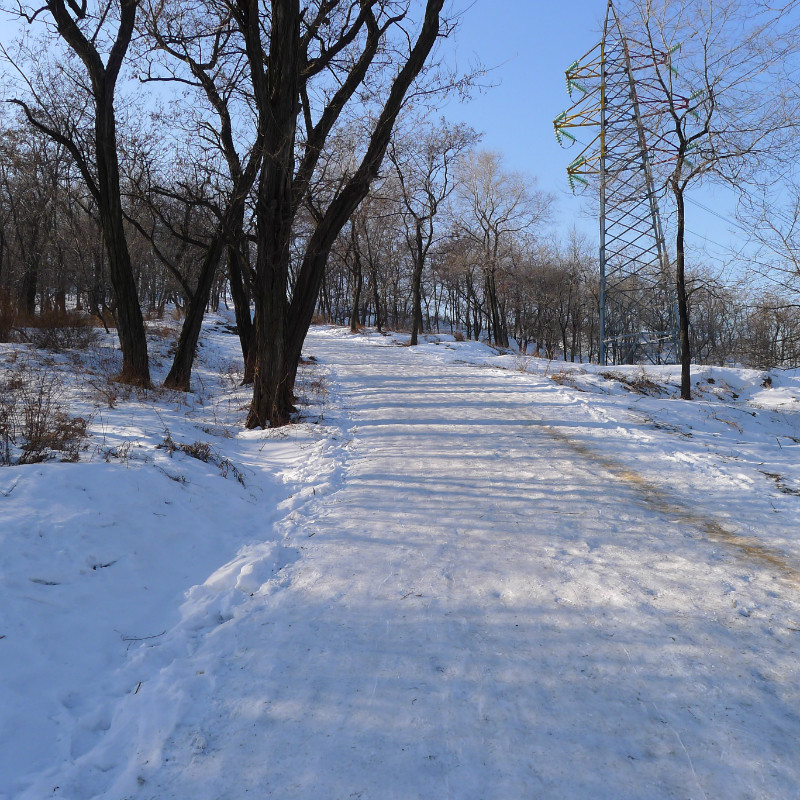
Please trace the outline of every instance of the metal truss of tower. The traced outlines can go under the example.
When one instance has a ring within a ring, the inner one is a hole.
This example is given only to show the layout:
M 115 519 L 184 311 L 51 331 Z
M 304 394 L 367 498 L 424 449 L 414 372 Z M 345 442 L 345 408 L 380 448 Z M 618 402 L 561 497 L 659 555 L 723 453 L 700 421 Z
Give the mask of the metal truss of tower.
M 609 2 L 602 41 L 566 71 L 568 92 L 577 102 L 554 120 L 556 135 L 561 144 L 575 144 L 579 139 L 570 129 L 587 128 L 593 137 L 567 168 L 571 188 L 598 184 L 600 197 L 600 326 L 601 332 L 600 363 L 676 363 L 679 359 L 677 318 L 673 275 L 665 245 L 637 84 L 647 84 L 654 55 L 627 40 L 613 5 Z M 644 98 L 646 113 L 655 113 Z

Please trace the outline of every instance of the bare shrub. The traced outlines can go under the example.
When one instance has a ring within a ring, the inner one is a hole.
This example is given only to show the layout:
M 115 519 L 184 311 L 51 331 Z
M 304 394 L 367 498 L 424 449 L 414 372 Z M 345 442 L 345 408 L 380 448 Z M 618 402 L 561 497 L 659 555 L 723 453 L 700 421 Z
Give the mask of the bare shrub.
M 569 373 L 562 371 L 555 372 L 550 375 L 551 380 L 559 385 L 573 385 L 573 381 Z
M 78 312 L 51 310 L 32 317 L 18 320 L 17 328 L 24 329 L 23 336 L 39 349 L 45 349 L 55 352 L 73 349 L 87 349 L 96 345 L 98 341 L 98 334 L 92 319 Z
M 329 392 L 326 382 L 323 376 L 309 371 L 304 370 L 299 377 L 296 383 L 296 387 L 297 401 L 303 405 L 324 405 Z
M 55 458 L 65 461 L 77 461 L 86 438 L 87 422 L 83 417 L 70 417 L 58 396 L 63 387 L 56 377 L 43 371 L 34 373 L 26 372 L 13 375 L 0 386 L 0 465 L 36 463 Z
M 119 399 L 119 390 L 120 384 L 110 381 L 104 380 L 100 375 L 96 380 L 92 379 L 88 380 L 88 384 L 94 391 L 93 395 L 96 402 L 106 405 L 110 409 L 114 409 Z
M 601 372 L 600 376 L 608 380 L 619 382 L 627 391 L 633 392 L 638 394 L 656 397 L 668 396 L 669 393 L 664 386 L 653 381 L 642 368 L 637 374 L 627 374 L 615 372 Z
M 98 451 L 102 456 L 104 461 L 107 463 L 113 459 L 122 461 L 127 463 L 131 456 L 131 450 L 136 446 L 135 442 L 128 440 L 117 446 L 113 447 L 99 448 Z
M 15 421 L 16 415 L 13 391 L 6 384 L 0 384 L 0 465 L 7 465 L 12 463 L 12 445 L 15 440 Z
M 226 457 L 221 456 L 212 449 L 209 443 L 197 441 L 191 444 L 181 443 L 174 440 L 168 428 L 164 428 L 164 441 L 158 445 L 156 449 L 163 449 L 172 457 L 175 452 L 181 452 L 204 463 L 211 463 L 218 468 L 223 478 L 227 478 L 229 472 L 243 486 L 245 486 L 244 474 Z
M 236 391 L 242 387 L 244 375 L 243 368 L 241 362 L 232 361 L 225 363 L 219 363 L 218 368 L 221 385 L 231 391 Z
M 569 387 L 582 392 L 587 391 L 578 385 L 578 377 L 586 373 L 580 369 L 563 369 L 553 373 L 549 376 L 552 381 L 559 385 Z
M 119 402 L 130 399 L 138 391 L 128 384 L 120 383 L 118 379 L 121 364 L 118 351 L 105 349 L 99 353 L 91 368 L 86 370 L 85 383 L 92 390 L 91 395 L 95 403 L 99 405 L 104 405 L 111 409 L 115 408 Z
M 147 325 L 147 332 L 148 336 L 154 339 L 171 340 L 176 338 L 176 332 L 174 327 L 168 324 L 151 324 L 153 323 Z

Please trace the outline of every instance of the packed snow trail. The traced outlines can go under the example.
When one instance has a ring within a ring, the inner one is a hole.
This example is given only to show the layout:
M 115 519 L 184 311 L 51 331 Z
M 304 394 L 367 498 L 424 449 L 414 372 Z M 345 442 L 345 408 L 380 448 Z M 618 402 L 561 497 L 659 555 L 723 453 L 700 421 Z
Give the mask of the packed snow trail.
M 673 513 L 682 487 L 663 489 L 672 506 L 647 499 L 647 484 L 615 473 L 617 423 L 578 394 L 539 377 L 450 363 L 423 348 L 396 347 L 388 340 L 325 329 L 312 331 L 307 350 L 318 358 L 333 396 L 329 414 L 341 428 L 339 475 L 297 496 L 283 524 L 294 559 L 271 581 L 199 636 L 191 652 L 156 658 L 137 695 L 121 702 L 107 739 L 61 782 L 56 797 L 233 800 L 249 796 L 304 800 L 439 800 L 709 798 L 794 798 L 800 785 L 800 728 L 798 600 L 793 557 L 773 547 L 709 536 L 714 517 L 695 502 L 690 512 Z M 155 719 L 145 708 L 181 707 L 176 728 L 133 733 L 137 718 Z
M 798 794 L 798 633 L 740 614 L 728 594 L 744 584 L 758 600 L 773 595 L 776 614 L 782 611 L 783 584 L 761 563 L 742 564 L 742 556 L 642 504 L 635 488 L 610 476 L 542 429 L 587 416 L 557 387 L 534 394 L 528 377 L 437 362 L 409 348 L 383 346 L 330 331 L 311 335 L 310 349 L 330 371 L 329 381 L 350 413 L 345 470 L 340 490 L 297 511 L 295 545 L 303 549 L 286 588 L 268 597 L 263 612 L 243 618 L 230 634 L 245 643 L 220 669 L 194 723 L 208 745 L 168 764 L 145 786 L 153 797 L 235 798 L 248 791 L 275 798 L 669 798 L 788 798 Z

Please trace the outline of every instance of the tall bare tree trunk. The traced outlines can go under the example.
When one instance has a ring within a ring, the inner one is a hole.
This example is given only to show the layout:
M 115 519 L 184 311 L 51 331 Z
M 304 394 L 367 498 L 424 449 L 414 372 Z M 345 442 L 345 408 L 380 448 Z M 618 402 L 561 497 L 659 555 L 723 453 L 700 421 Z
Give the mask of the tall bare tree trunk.
M 685 249 L 684 245 L 685 229 L 685 203 L 682 189 L 677 182 L 673 182 L 673 192 L 676 200 L 677 220 L 676 245 L 676 291 L 678 308 L 681 374 L 681 399 L 692 400 L 691 387 L 691 357 L 689 337 L 689 320 L 687 296 L 685 280 Z
M 114 292 L 118 332 L 123 358 L 123 364 L 120 379 L 133 385 L 149 387 L 151 383 L 145 332 L 124 226 L 121 202 L 115 116 L 113 101 L 113 85 L 109 87 L 104 79 L 96 89 L 95 143 L 97 172 L 98 207 L 103 235 L 109 263 L 109 274 Z
M 245 284 L 245 275 L 250 266 L 243 250 L 244 242 L 239 241 L 228 246 L 226 255 L 230 289 L 234 307 L 237 329 L 244 362 L 243 385 L 252 384 L 254 375 L 254 360 L 253 327 L 250 309 L 250 297 Z
M 194 293 L 187 299 L 185 316 L 172 366 L 164 382 L 165 387 L 182 391 L 190 391 L 191 373 L 206 307 L 209 300 L 217 268 L 224 246 L 222 238 L 218 236 L 213 238 L 206 251 Z
M 256 229 L 258 248 L 254 285 L 255 315 L 254 321 L 256 350 L 253 398 L 246 423 L 248 428 L 284 425 L 288 421 L 293 408 L 293 384 L 286 361 L 287 290 L 291 232 L 293 219 L 292 190 L 296 120 L 298 109 L 300 58 L 300 9 L 298 0 L 271 0 L 272 11 L 269 54 L 266 75 L 262 70 L 256 81 L 256 102 L 264 137 L 264 157 L 259 178 L 256 205 Z M 262 61 L 257 2 L 251 0 L 247 3 L 250 24 L 245 32 L 250 64 L 259 66 Z
M 369 190 L 383 160 L 394 125 L 408 91 L 423 66 L 440 32 L 440 15 L 444 0 L 428 0 L 420 34 L 392 85 L 358 169 L 319 218 L 299 269 L 291 303 L 286 303 L 293 216 L 292 195 L 295 131 L 300 85 L 299 29 L 300 17 L 298 0 L 272 0 L 271 38 L 265 79 L 256 78 L 254 88 L 262 129 L 265 133 L 263 163 L 256 205 L 258 252 L 254 285 L 256 366 L 253 398 L 246 424 L 249 428 L 281 425 L 287 423 L 292 409 L 293 391 L 302 346 L 313 316 L 327 260 L 334 241 Z M 251 67 L 263 61 L 256 0 L 239 0 L 247 10 L 245 37 Z
M 351 303 L 350 328 L 351 333 L 356 333 L 359 329 L 360 320 L 359 313 L 359 307 L 363 284 L 363 273 L 361 255 L 357 238 L 356 224 L 355 220 L 351 218 L 351 240 L 352 246 L 351 250 L 353 258 L 352 273 L 352 279 L 353 283 Z
M 424 253 L 422 223 L 420 219 L 415 219 L 415 235 L 413 257 L 412 292 L 412 327 L 410 344 L 413 346 L 418 344 L 418 337 L 422 330 L 423 323 L 422 316 L 421 284 L 424 261 Z

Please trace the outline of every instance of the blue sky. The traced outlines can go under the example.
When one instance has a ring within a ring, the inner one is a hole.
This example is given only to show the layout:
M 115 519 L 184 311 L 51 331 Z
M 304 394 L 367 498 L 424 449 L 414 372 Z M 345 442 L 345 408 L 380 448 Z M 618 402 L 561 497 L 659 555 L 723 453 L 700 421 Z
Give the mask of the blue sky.
M 510 168 L 530 173 L 538 178 L 540 188 L 557 193 L 563 210 L 578 213 L 580 203 L 573 200 L 567 184 L 565 166 L 574 157 L 558 145 L 553 134 L 552 119 L 570 103 L 565 86 L 564 69 L 599 41 L 605 7 L 605 0 L 577 0 L 540 3 L 515 0 L 477 0 L 464 14 L 456 40 L 459 61 L 465 63 L 477 56 L 486 67 L 494 67 L 487 79 L 500 84 L 475 97 L 467 104 L 449 106 L 447 115 L 462 119 L 485 133 L 483 146 L 503 153 Z M 466 8 L 469 0 L 456 0 L 456 8 Z

